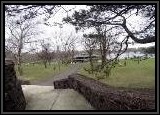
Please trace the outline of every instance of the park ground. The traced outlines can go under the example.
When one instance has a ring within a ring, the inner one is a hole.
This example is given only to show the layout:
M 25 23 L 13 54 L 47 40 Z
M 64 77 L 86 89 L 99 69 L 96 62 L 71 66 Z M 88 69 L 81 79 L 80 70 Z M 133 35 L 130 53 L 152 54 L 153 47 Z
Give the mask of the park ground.
M 139 65 L 138 62 L 133 60 L 127 60 L 126 63 L 128 65 L 124 66 L 123 65 L 123 64 L 125 60 L 121 60 L 120 63 L 122 66 L 117 65 L 116 67 L 111 70 L 111 75 L 108 77 L 104 79 L 100 79 L 99 81 L 111 86 L 116 87 L 134 88 L 145 88 L 154 89 L 155 85 L 155 60 L 154 58 L 150 58 L 150 59 L 140 61 Z M 83 69 L 81 69 L 81 74 L 85 75 L 94 79 L 97 79 L 94 74 L 89 74 Z
M 62 64 L 59 66 L 56 65 L 56 63 L 52 64 L 46 68 L 43 67 L 45 66 L 41 64 L 33 65 L 23 65 L 24 73 L 24 74 L 21 78 L 30 80 L 31 84 L 32 85 L 22 85 L 23 90 L 27 103 L 26 110 L 94 110 L 94 109 L 82 95 L 72 89 L 54 89 L 53 82 L 54 80 L 66 78 L 71 74 L 74 73 L 79 73 L 97 80 L 95 76 L 84 71 L 84 67 L 88 67 L 90 63 L 82 63 L 70 64 L 68 65 Z M 127 65 L 125 66 L 117 66 L 111 71 L 111 75 L 107 78 L 99 80 L 99 81 L 116 88 L 119 88 L 140 94 L 141 95 L 145 96 L 146 99 L 150 101 L 146 102 L 154 105 L 155 102 L 149 100 L 154 100 L 155 96 L 155 92 L 154 88 L 155 84 L 155 59 L 148 59 L 140 62 L 139 64 L 135 61 L 131 60 L 127 60 Z M 121 60 L 120 63 L 123 64 L 124 60 Z
M 110 76 L 104 79 L 100 79 L 99 81 L 111 86 L 115 87 L 134 88 L 141 88 L 154 89 L 155 85 L 155 60 L 154 58 L 150 58 L 150 59 L 140 61 L 139 65 L 137 61 L 129 60 L 127 60 L 127 62 L 126 66 L 116 66 L 116 67 L 112 69 L 111 74 Z M 88 67 L 89 65 L 90 64 L 86 63 L 68 64 L 70 65 L 61 64 L 59 67 L 56 63 L 52 63 L 50 66 L 49 64 L 47 68 L 44 68 L 44 65 L 40 64 L 30 65 L 23 65 L 24 75 L 22 76 L 20 76 L 20 78 L 30 80 L 32 84 L 36 84 L 36 85 L 40 84 L 47 85 L 53 85 L 53 80 L 56 78 L 67 77 L 68 75 L 76 72 L 88 76 L 86 77 L 90 77 L 94 79 L 97 79 L 94 74 L 88 74 L 84 69 L 84 67 Z M 119 62 L 123 64 L 124 60 L 122 60 Z

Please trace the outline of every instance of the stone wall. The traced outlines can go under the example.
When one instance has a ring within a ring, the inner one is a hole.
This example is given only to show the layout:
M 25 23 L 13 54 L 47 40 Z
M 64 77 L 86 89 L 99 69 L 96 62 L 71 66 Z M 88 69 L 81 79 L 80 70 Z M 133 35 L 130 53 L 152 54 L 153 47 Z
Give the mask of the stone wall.
M 4 90 L 5 94 L 4 110 L 6 111 L 11 110 L 24 110 L 26 105 L 25 97 L 24 96 L 21 85 L 19 81 L 18 79 L 17 81 L 16 73 L 14 69 L 14 64 L 12 60 L 7 60 L 6 58 L 5 63 L 5 77 L 4 75 L 5 82 L 5 86 Z
M 95 109 L 100 110 L 151 110 L 155 109 L 155 101 L 153 97 L 149 98 L 148 99 L 148 95 L 142 95 L 141 93 L 133 91 L 128 91 L 115 88 L 108 86 L 100 82 L 90 78 L 88 78 L 79 74 L 74 74 L 69 76 L 68 75 L 68 79 L 64 79 L 55 81 L 53 82 L 54 86 L 56 89 L 61 88 L 61 89 L 66 88 L 71 88 L 80 93 L 86 98 Z

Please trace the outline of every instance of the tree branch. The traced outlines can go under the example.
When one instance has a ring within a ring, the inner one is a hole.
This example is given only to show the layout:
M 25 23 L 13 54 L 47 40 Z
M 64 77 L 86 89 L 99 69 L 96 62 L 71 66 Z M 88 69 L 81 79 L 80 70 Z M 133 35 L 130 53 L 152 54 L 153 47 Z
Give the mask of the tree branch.
M 128 34 L 128 36 L 132 38 L 135 42 L 145 44 L 146 43 L 150 43 L 155 42 L 155 36 L 149 36 L 145 38 L 141 39 L 138 38 L 134 36 L 134 34 L 130 31 L 126 25 L 122 25 L 122 26 Z

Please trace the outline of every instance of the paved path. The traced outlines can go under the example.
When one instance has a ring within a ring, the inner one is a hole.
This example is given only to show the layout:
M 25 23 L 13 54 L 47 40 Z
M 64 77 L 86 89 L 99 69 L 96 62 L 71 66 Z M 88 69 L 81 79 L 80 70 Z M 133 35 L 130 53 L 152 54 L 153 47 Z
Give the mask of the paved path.
M 47 86 L 29 85 L 22 85 L 23 93 L 24 91 L 25 98 L 27 102 L 26 110 L 94 110 L 94 109 L 82 95 L 72 89 L 54 89 L 54 86 Z
M 78 72 L 84 64 L 82 63 L 76 63 L 78 64 L 74 64 L 70 65 L 70 66 L 67 70 L 63 71 L 60 73 L 54 76 L 53 77 L 46 80 L 36 81 L 30 84 L 34 85 L 38 85 L 49 86 L 53 86 L 53 81 L 56 80 L 65 78 L 69 77 L 67 76 L 70 75 L 70 74 Z
M 79 64 L 74 64 L 70 66 L 67 70 L 57 75 L 53 76 L 54 77 L 46 80 L 45 80 L 32 83 L 32 85 L 22 85 L 22 87 L 27 103 L 26 110 L 94 110 L 94 109 L 82 95 L 72 89 L 54 89 L 53 81 L 59 79 L 67 78 L 70 74 L 78 72 L 83 65 L 82 63 L 77 63 Z

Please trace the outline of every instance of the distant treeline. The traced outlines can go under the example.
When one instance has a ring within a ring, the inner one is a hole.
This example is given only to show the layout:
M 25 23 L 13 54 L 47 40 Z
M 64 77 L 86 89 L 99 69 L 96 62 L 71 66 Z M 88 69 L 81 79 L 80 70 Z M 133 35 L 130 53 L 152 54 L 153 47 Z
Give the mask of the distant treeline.
M 155 46 L 149 46 L 151 47 L 147 47 L 133 48 L 129 48 L 125 51 L 128 52 L 140 52 L 146 54 L 154 54 L 155 52 Z M 35 62 L 39 60 L 38 55 L 37 57 L 37 53 L 22 53 L 22 58 L 23 62 L 28 62 L 26 63 L 30 62 L 34 62 L 35 60 Z M 5 54 L 7 58 L 12 58 L 14 61 L 15 57 L 14 54 L 10 51 L 6 51 Z M 58 57 L 58 53 L 57 55 L 56 51 L 52 51 L 54 52 L 51 52 L 52 56 L 53 59 L 51 60 L 56 60 Z M 81 54 L 85 52 L 86 51 L 75 51 L 75 55 L 77 54 Z M 98 54 L 100 53 L 98 49 L 97 48 L 94 52 L 94 54 Z M 62 54 L 60 55 L 63 55 L 63 52 L 58 52 Z M 114 53 L 113 51 L 112 53 Z

